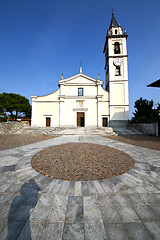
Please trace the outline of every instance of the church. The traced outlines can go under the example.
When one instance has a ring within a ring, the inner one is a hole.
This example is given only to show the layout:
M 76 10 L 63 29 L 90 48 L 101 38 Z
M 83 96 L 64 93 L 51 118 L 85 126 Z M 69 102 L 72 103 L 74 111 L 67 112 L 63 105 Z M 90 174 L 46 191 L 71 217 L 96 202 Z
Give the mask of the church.
M 82 73 L 82 68 L 80 68 L 80 73 L 74 76 L 64 79 L 62 73 L 62 77 L 59 81 L 59 88 L 57 91 L 45 96 L 31 96 L 32 100 L 32 113 L 31 126 L 36 127 L 110 127 L 118 127 L 126 125 L 129 118 L 128 81 L 127 46 L 126 41 L 128 36 L 125 28 L 123 29 L 117 22 L 113 12 L 112 15 L 111 22 L 107 31 L 105 45 L 104 44 L 105 64 L 105 90 L 103 87 L 103 82 L 98 75 L 97 80 Z

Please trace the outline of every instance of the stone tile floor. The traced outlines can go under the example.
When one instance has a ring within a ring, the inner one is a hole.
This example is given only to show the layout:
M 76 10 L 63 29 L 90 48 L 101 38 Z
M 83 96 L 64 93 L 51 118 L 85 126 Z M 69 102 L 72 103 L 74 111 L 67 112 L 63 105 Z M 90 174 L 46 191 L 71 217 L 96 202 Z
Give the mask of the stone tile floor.
M 160 239 L 160 152 L 135 146 L 109 139 L 96 135 L 85 135 L 81 136 L 77 135 L 65 135 L 56 138 L 12 149 L 0 151 L 0 220 L 0 239 L 24 239 L 56 239 L 67 239 L 71 240 L 78 239 L 92 240 L 111 239 L 138 239 L 142 240 L 153 239 Z M 32 168 L 30 162 L 34 154 L 45 148 L 55 145 L 65 144 L 69 142 L 88 142 L 108 146 L 123 151 L 128 154 L 134 159 L 135 163 L 134 167 L 128 172 L 115 178 L 96 181 L 72 181 L 54 180 L 41 175 Z

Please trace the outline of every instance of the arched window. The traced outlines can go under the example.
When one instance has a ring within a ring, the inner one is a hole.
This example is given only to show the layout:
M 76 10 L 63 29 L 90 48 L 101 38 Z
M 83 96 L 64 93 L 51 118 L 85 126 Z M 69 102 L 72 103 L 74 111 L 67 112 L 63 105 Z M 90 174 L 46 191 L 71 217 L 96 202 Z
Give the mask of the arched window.
M 114 47 L 114 54 L 120 54 L 120 46 L 119 42 L 115 42 Z

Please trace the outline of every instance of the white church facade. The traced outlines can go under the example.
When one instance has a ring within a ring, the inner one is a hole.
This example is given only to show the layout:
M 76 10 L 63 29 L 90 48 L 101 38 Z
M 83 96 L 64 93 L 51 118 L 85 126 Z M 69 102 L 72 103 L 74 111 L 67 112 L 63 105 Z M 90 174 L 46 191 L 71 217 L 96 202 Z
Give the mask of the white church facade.
M 126 42 L 127 36 L 126 30 L 123 31 L 122 27 L 117 22 L 113 13 L 110 26 L 107 32 L 105 46 L 104 45 L 105 61 L 105 73 L 106 71 L 105 90 L 102 86 L 104 81 L 101 81 L 99 76 L 95 79 L 82 73 L 82 69 L 80 69 L 80 73 L 67 79 L 62 78 L 59 82 L 59 89 L 55 92 L 45 96 L 31 96 L 32 100 L 32 113 L 31 126 L 48 127 L 99 127 L 118 126 L 126 124 L 129 117 L 128 85 L 127 49 Z

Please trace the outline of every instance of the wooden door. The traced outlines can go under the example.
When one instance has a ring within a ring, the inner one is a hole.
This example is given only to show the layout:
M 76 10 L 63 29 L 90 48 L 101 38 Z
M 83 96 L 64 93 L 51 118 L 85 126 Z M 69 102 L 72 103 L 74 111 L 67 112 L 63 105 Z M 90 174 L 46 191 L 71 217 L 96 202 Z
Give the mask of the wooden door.
M 83 112 L 77 112 L 77 127 L 84 127 L 85 125 L 85 113 Z
M 51 119 L 52 118 L 48 117 L 46 119 L 46 127 L 50 127 L 51 123 Z
M 104 118 L 106 117 L 102 118 L 102 127 L 108 127 L 108 118 Z

